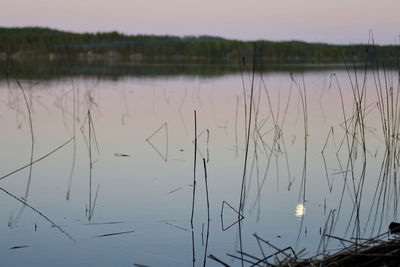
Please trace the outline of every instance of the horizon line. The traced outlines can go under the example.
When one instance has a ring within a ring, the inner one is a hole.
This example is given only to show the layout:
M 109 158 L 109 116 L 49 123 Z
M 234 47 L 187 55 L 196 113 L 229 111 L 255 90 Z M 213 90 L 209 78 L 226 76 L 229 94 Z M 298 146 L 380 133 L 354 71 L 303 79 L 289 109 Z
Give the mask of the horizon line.
M 66 33 L 79 34 L 103 34 L 116 33 L 120 35 L 128 37 L 143 36 L 173 37 L 182 38 L 180 39 L 191 38 L 197 38 L 206 37 L 225 40 L 229 41 L 250 42 L 261 42 L 284 43 L 297 42 L 301 43 L 312 44 L 319 44 L 337 46 L 342 46 L 365 45 L 371 45 L 384 47 L 385 46 L 400 46 L 399 44 L 377 44 L 373 42 L 370 42 L 371 38 L 373 41 L 373 33 L 371 30 L 368 42 L 353 43 L 349 42 L 348 44 L 338 43 L 331 43 L 322 41 L 308 41 L 296 39 L 279 40 L 259 39 L 245 39 L 222 37 L 222 36 L 206 34 L 193 34 L 183 35 L 164 33 L 166 34 L 140 33 L 128 33 L 116 30 L 108 31 L 79 31 L 63 29 L 53 28 L 49 26 L 32 26 L 34 25 L 26 26 L 1 26 L 0 24 L 0 29 L 27 29 L 31 28 L 44 29 Z

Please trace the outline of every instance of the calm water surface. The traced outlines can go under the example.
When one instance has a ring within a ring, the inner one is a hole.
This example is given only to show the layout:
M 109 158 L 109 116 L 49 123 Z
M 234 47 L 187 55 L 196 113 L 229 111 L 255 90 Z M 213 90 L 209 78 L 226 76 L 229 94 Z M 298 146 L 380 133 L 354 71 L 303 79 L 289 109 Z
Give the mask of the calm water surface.
M 251 74 L 229 74 L 215 77 L 183 76 L 124 77 L 114 80 L 77 77 L 43 81 L 21 80 L 31 112 L 33 135 L 33 160 L 38 159 L 74 137 L 68 144 L 35 164 L 1 180 L 0 187 L 7 191 L 0 194 L 0 253 L 2 266 L 131 266 L 138 264 L 149 266 L 192 266 L 193 255 L 197 266 L 203 266 L 205 255 L 212 255 L 233 266 L 241 265 L 239 258 L 240 242 L 244 252 L 262 258 L 278 251 L 260 238 L 279 248 L 289 247 L 304 257 L 310 257 L 322 250 L 343 247 L 336 239 L 322 238 L 324 233 L 349 239 L 370 237 L 386 231 L 388 224 L 397 217 L 397 186 L 394 167 L 383 179 L 381 169 L 386 159 L 384 138 L 373 74 L 369 72 L 366 78 L 366 93 L 363 97 L 364 124 L 361 131 L 354 114 L 354 96 L 348 74 L 342 70 L 331 71 L 309 71 L 304 73 L 270 72 L 255 76 L 250 134 L 244 192 L 243 218 L 239 232 L 238 214 L 245 157 L 247 128 L 250 105 Z M 22 91 L 14 80 L 0 82 L 0 120 L 1 124 L 0 155 L 0 177 L 30 163 L 32 143 L 29 115 Z M 196 186 L 193 236 L 190 221 L 192 205 L 194 145 L 194 109 L 197 114 L 198 145 L 196 171 Z M 203 157 L 207 167 L 210 221 L 208 226 L 207 205 Z M 346 120 L 344 124 L 341 98 L 336 77 L 341 84 Z M 206 266 L 222 266 L 217 262 L 207 258 Z M 246 256 L 245 267 L 258 260 Z M 40 215 L 38 211 L 60 227 L 62 231 Z M 358 73 L 358 81 L 361 89 L 364 76 Z M 29 204 L 35 211 L 21 202 Z

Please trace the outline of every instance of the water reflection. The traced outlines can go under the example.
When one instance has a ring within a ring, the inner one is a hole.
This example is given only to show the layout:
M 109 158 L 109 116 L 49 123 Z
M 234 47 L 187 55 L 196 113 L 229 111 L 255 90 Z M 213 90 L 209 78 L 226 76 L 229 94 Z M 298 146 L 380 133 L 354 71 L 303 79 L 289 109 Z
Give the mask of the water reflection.
M 241 259 L 266 264 L 270 247 L 283 258 L 289 257 L 279 249 L 293 246 L 293 255 L 304 248 L 316 252 L 321 233 L 343 236 L 348 229 L 348 236 L 365 237 L 374 229 L 379 232 L 397 214 L 399 185 L 391 187 L 397 176 L 393 171 L 398 169 L 397 129 L 387 126 L 381 134 L 380 117 L 389 112 L 377 108 L 374 93 L 370 93 L 362 106 L 362 120 L 356 116 L 353 93 L 345 83 L 341 85 L 343 97 L 341 101 L 337 86 L 327 90 L 325 83 L 331 72 L 305 73 L 299 91 L 289 73 L 266 73 L 256 78 L 252 110 L 254 117 L 249 125 L 249 85 L 243 93 L 241 76 L 235 74 L 211 78 L 187 76 L 131 78 L 114 81 L 78 77 L 71 86 L 70 79 L 39 83 L 25 92 L 31 97 L 32 122 L 35 130 L 35 155 L 50 155 L 49 149 L 70 139 L 70 144 L 39 164 L 34 156 L 34 170 L 27 203 L 0 193 L 3 214 L 10 215 L 0 217 L 0 235 L 7 236 L 0 243 L 8 248 L 21 245 L 27 239 L 32 252 L 48 251 L 61 262 L 74 266 L 74 257 L 56 251 L 69 251 L 79 259 L 80 251 L 99 256 L 88 260 L 88 265 L 131 265 L 136 261 L 148 266 L 191 266 L 193 255 L 197 255 L 196 266 L 211 264 L 205 259 L 216 259 L 238 267 Z M 31 149 L 29 118 L 19 91 L 8 88 L 5 80 L 0 87 L 0 116 L 4 138 L 0 139 L 0 172 L 8 173 L 25 165 L 23 172 L 0 176 L 1 186 L 16 197 L 25 193 L 26 183 L 24 179 L 29 174 Z M 35 207 L 77 239 L 79 249 L 69 249 L 46 225 L 28 208 L 17 221 L 13 220 L 19 209 L 15 203 Z M 195 174 L 197 193 L 194 205 L 196 209 L 191 228 L 189 219 L 193 184 L 193 153 L 205 161 L 209 175 L 205 180 L 201 171 Z M 238 209 L 246 139 L 249 139 L 249 164 L 243 191 L 243 211 Z M 32 256 L 28 253 L 20 255 L 3 255 L 7 263 L 30 262 Z M 193 146 L 193 109 L 198 113 L 198 147 Z M 239 248 L 237 227 L 240 221 L 244 247 L 233 255 Z M 381 121 L 392 121 L 391 126 L 400 125 L 395 114 Z M 346 80 L 347 73 L 338 71 L 340 81 Z M 299 225 L 299 247 L 294 246 L 296 238 Z M 327 238 L 320 247 L 329 249 Z M 126 226 L 106 222 L 124 221 Z M 307 92 L 307 113 L 305 107 L 305 87 Z M 398 105 L 388 110 L 398 111 Z M 122 255 L 118 259 L 108 255 Z M 87 204 L 86 214 L 81 209 Z M 245 84 L 251 80 L 245 75 Z M 34 262 L 41 266 L 52 265 Z M 90 226 L 83 226 L 90 220 Z M 380 165 L 385 166 L 380 173 Z
M 222 62 L 214 62 L 214 65 L 209 62 L 170 62 L 152 62 L 134 63 L 127 61 L 116 61 L 111 64 L 109 62 L 99 61 L 88 62 L 71 58 L 67 59 L 54 60 L 50 60 L 43 58 L 32 60 L 0 60 L 0 79 L 4 79 L 11 76 L 19 79 L 44 80 L 59 79 L 69 77 L 83 76 L 93 78 L 113 79 L 112 80 L 128 77 L 144 77 L 179 76 L 183 75 L 207 77 L 214 77 L 231 74 L 237 74 L 241 71 L 247 72 L 249 68 L 239 68 L 237 64 L 229 64 Z M 299 64 L 266 64 L 262 67 L 262 71 L 267 71 L 282 72 L 286 73 L 306 70 L 307 71 L 319 72 L 329 70 L 333 70 L 344 69 L 344 65 Z

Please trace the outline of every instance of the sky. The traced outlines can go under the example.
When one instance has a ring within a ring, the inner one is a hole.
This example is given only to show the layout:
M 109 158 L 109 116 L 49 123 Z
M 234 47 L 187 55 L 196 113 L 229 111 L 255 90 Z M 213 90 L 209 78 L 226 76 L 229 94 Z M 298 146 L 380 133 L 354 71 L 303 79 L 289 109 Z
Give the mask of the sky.
M 230 39 L 249 40 L 270 40 L 274 41 L 295 40 L 341 44 L 367 43 L 371 29 L 377 44 L 392 44 L 399 43 L 400 25 L 400 0 L 240 0 L 59 0 L 0 0 L 0 27 L 9 27 L 39 26 L 75 32 L 97 32 L 116 31 L 126 34 L 146 34 L 190 36 L 207 35 L 218 36 Z

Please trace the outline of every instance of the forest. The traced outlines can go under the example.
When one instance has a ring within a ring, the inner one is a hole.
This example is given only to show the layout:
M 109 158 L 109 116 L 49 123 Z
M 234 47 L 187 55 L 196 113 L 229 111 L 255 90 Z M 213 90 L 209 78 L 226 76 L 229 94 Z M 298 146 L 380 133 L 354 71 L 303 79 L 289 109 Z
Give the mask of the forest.
M 105 59 L 114 58 L 136 60 L 178 60 L 182 61 L 199 60 L 226 62 L 235 62 L 243 57 L 251 57 L 254 45 L 256 58 L 263 62 L 272 62 L 276 63 L 287 62 L 320 63 L 343 63 L 344 60 L 362 63 L 367 59 L 369 63 L 373 63 L 378 59 L 389 61 L 397 61 L 400 50 L 400 46 L 390 45 L 384 46 L 368 44 L 368 39 L 365 44 L 343 45 L 336 45 L 320 43 L 308 43 L 300 41 L 274 41 L 258 40 L 254 42 L 247 41 L 233 40 L 210 36 L 187 36 L 183 37 L 171 36 L 141 35 L 127 35 L 116 32 L 92 33 L 76 33 L 36 27 L 26 27 L 22 28 L 0 28 L 0 59 L 20 59 L 35 57 L 69 58 L 79 57 Z

